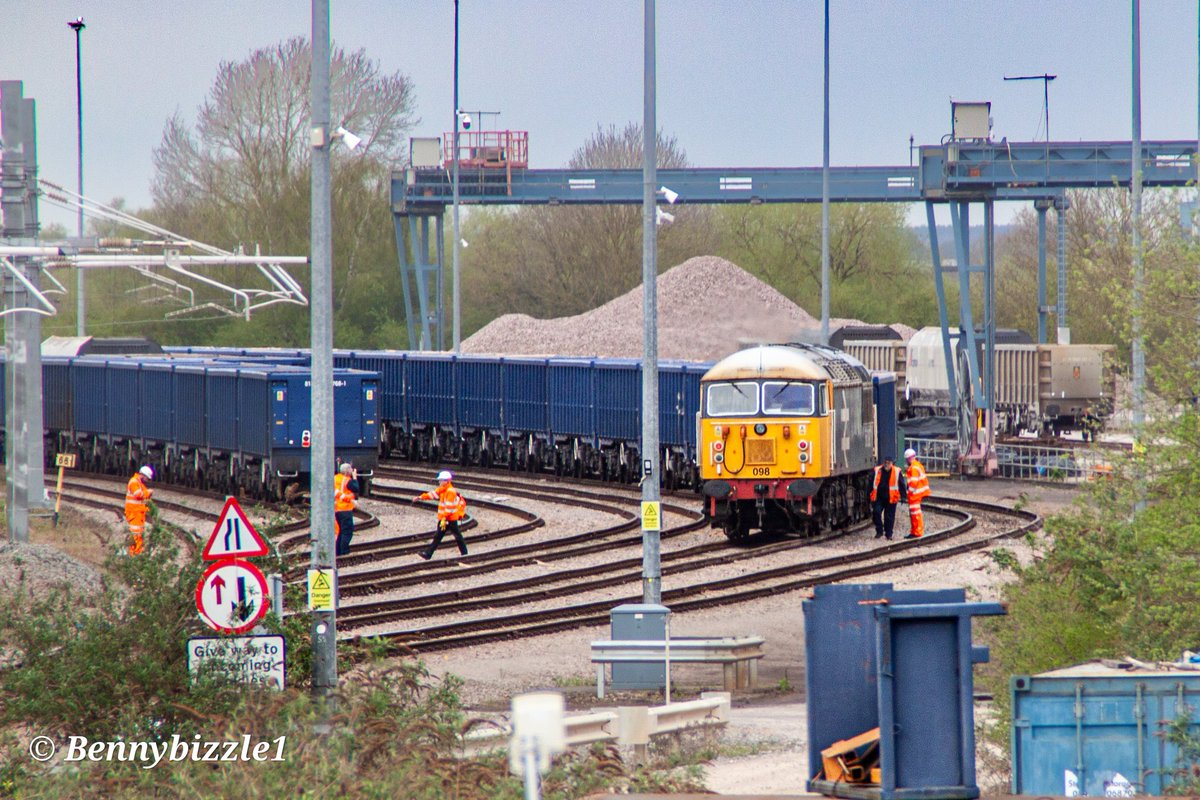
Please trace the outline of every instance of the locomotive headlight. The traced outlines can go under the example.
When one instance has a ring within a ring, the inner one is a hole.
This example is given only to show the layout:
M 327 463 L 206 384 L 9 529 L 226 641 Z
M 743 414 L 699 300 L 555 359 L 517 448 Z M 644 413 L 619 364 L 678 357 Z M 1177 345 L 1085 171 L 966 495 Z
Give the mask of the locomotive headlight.
M 782 435 L 785 440 L 790 439 L 791 431 L 790 426 L 784 425 L 782 428 Z
M 713 448 L 715 452 L 719 452 L 723 451 L 724 443 L 720 441 L 713 443 Z
M 809 442 L 805 440 L 798 441 L 798 448 L 802 451 L 806 451 L 809 447 Z
M 808 453 L 802 452 L 799 456 L 799 461 L 802 463 L 808 463 L 810 457 Z
M 754 427 L 754 432 L 758 435 L 764 435 L 767 430 L 767 426 L 763 423 L 757 423 Z
M 714 458 L 715 462 L 719 464 L 724 462 L 724 457 L 723 453 L 717 452 Z

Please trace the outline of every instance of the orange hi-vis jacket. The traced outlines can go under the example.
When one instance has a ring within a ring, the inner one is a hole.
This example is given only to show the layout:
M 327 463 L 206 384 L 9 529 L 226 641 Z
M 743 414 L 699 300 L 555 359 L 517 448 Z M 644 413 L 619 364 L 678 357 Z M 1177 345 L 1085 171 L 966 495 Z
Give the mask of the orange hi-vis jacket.
M 931 491 L 925 469 L 918 459 L 914 458 L 907 468 L 906 473 L 909 503 L 919 503 L 925 498 L 931 495 Z
M 342 473 L 337 473 L 334 478 L 335 500 L 335 512 L 353 511 L 356 506 L 356 499 L 354 493 L 350 491 L 347 487 L 352 478 Z
M 125 516 L 130 526 L 131 533 L 140 534 L 144 531 L 145 518 L 148 511 L 147 503 L 153 492 L 144 484 L 141 474 L 137 473 L 128 481 L 125 502 Z
M 899 488 L 899 471 L 894 465 L 891 469 L 891 474 L 888 483 L 888 504 L 894 504 L 898 503 L 900 497 Z M 876 502 L 878 490 L 880 485 L 883 466 L 877 466 L 874 470 L 874 479 L 870 498 L 872 502 Z
M 437 516 L 439 520 L 454 521 L 464 518 L 466 511 L 466 500 L 454 488 L 449 481 L 434 489 L 418 496 L 419 501 L 437 498 L 438 502 Z

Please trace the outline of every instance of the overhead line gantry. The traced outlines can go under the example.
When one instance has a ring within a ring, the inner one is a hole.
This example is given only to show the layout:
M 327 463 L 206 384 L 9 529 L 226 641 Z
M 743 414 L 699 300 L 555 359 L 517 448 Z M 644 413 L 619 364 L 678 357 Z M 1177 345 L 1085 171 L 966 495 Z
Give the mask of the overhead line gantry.
M 983 424 L 976 429 L 974 412 L 960 416 L 960 450 L 965 466 L 988 474 L 995 469 L 992 428 L 995 337 L 994 202 L 1032 200 L 1039 219 L 1039 342 L 1045 342 L 1047 315 L 1055 310 L 1060 343 L 1067 343 L 1065 277 L 1065 193 L 1067 189 L 1129 187 L 1132 179 L 1132 145 L 1130 141 L 1014 142 L 949 137 L 940 144 L 920 146 L 918 165 L 834 167 L 830 169 L 830 201 L 925 203 L 951 403 L 983 411 Z M 404 293 L 410 346 L 426 350 L 444 346 L 444 316 L 441 297 L 445 211 L 453 199 L 450 172 L 440 163 L 393 172 L 391 199 Z M 641 204 L 642 170 L 530 169 L 506 166 L 459 168 L 460 203 L 468 205 L 538 205 Z M 676 193 L 680 204 L 744 204 L 821 202 L 822 168 L 730 168 L 659 169 L 658 181 Z M 1196 182 L 1197 141 L 1142 141 L 1140 167 L 1144 187 L 1185 187 Z M 958 274 L 963 386 L 956 380 L 943 275 Z M 1045 214 L 1052 207 L 1058 212 L 1058 305 L 1047 306 Z M 984 364 L 979 365 L 969 283 L 972 274 L 982 275 Z M 937 205 L 947 205 L 954 235 L 954 264 L 943 262 L 934 212 Z M 983 205 L 983 263 L 971 264 L 970 212 L 973 204 Z

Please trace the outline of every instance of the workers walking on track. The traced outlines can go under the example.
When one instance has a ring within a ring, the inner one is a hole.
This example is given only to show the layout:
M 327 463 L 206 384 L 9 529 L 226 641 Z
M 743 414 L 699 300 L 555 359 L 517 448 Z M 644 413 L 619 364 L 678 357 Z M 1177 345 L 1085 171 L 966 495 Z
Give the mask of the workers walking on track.
M 925 468 L 917 458 L 915 450 L 910 448 L 905 450 L 904 454 L 907 464 L 906 474 L 907 491 L 910 515 L 910 533 L 904 538 L 920 538 L 924 532 L 923 512 L 921 506 L 922 500 L 932 495 Z
M 348 555 L 351 541 L 354 531 L 354 520 L 353 513 L 360 487 L 357 481 L 357 472 L 349 461 L 341 464 L 334 480 L 335 504 L 335 520 L 337 531 L 335 551 L 337 556 Z
M 893 457 L 886 455 L 879 466 L 874 467 L 874 475 L 871 493 L 872 510 L 876 539 L 881 538 L 892 539 L 897 505 L 904 495 L 905 484 L 901 476 L 901 470 L 895 466 Z
M 418 555 L 427 560 L 431 559 L 448 529 L 454 536 L 461 554 L 467 556 L 468 550 L 460 529 L 459 522 L 466 514 L 466 500 L 452 485 L 453 475 L 448 471 L 441 471 L 437 477 L 439 484 L 435 489 L 417 496 L 412 502 L 437 498 L 438 502 L 438 529 L 432 543 Z
M 145 523 L 152 491 L 146 484 L 155 477 L 152 469 L 149 465 L 141 467 L 128 481 L 125 501 L 124 512 L 129 528 L 127 543 L 128 552 L 131 556 L 140 554 L 144 548 Z

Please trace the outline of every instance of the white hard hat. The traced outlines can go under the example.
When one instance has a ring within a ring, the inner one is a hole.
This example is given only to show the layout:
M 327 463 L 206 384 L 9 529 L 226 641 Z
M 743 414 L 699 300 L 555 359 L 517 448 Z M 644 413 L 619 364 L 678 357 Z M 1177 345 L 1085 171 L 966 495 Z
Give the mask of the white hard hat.
M 437 474 L 437 481 L 442 482 L 451 481 L 453 477 L 450 471 L 443 470 Z
M 137 471 L 147 479 L 153 480 L 154 476 L 153 470 L 149 465 L 143 466 Z
M 904 451 L 904 456 L 907 460 L 907 458 L 915 458 L 917 454 L 915 450 L 911 448 L 909 448 Z

